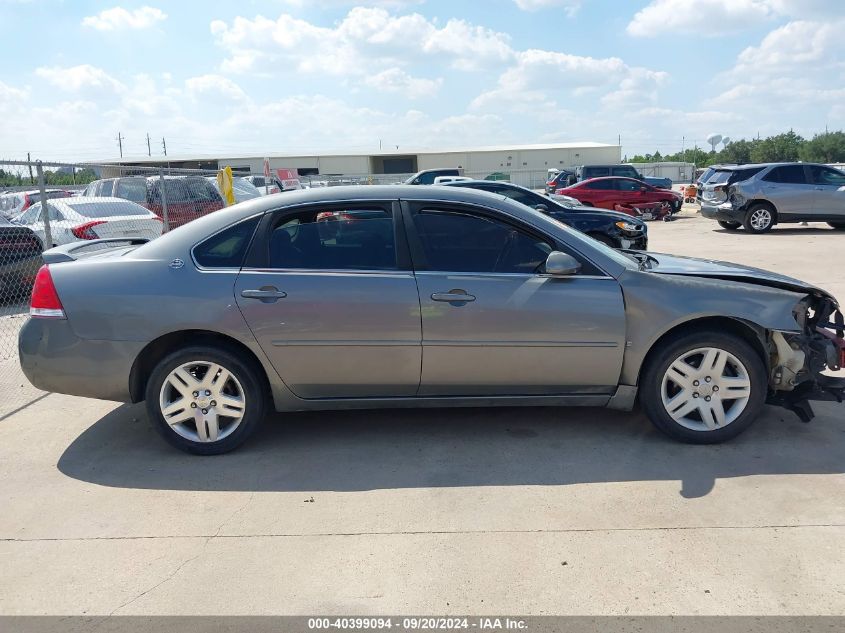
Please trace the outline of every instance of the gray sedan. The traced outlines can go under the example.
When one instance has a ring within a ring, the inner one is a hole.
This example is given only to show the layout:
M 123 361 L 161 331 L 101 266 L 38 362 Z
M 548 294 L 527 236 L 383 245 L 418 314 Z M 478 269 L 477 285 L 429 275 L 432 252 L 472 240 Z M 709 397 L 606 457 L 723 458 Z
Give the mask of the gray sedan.
M 538 405 L 587 405 L 631 410 L 637 399 L 658 429 L 683 442 L 710 443 L 730 439 L 750 425 L 768 400 L 810 418 L 809 400 L 842 398 L 845 381 L 820 373 L 843 365 L 843 318 L 835 299 L 822 290 L 785 276 L 723 263 L 610 249 L 545 215 L 502 196 L 473 190 L 443 187 L 370 186 L 311 190 L 258 199 L 207 215 L 145 244 L 103 241 L 63 246 L 47 252 L 32 298 L 31 316 L 19 336 L 21 367 L 31 382 L 40 389 L 110 400 L 146 402 L 153 425 L 174 446 L 193 453 L 211 454 L 231 451 L 255 431 L 269 406 L 279 411 L 386 407 Z

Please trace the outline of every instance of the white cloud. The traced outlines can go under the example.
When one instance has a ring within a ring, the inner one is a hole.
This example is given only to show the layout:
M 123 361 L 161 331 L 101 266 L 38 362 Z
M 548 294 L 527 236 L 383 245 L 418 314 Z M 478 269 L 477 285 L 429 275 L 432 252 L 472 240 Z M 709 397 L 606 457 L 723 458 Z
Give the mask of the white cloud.
M 116 7 L 104 10 L 95 15 L 85 17 L 82 22 L 83 26 L 90 27 L 102 31 L 114 31 L 128 29 L 142 29 L 149 28 L 166 19 L 167 15 L 158 8 L 143 6 L 143 7 L 130 11 L 122 7 Z
M 578 11 L 582 3 L 581 0 L 513 0 L 517 7 L 525 11 L 535 11 L 543 9 L 558 8 L 562 8 L 568 16 L 573 17 Z
M 252 19 L 237 17 L 230 23 L 220 20 L 213 21 L 209 27 L 217 42 L 228 54 L 220 68 L 225 72 L 261 71 L 268 68 L 335 75 L 364 74 L 428 59 L 444 65 L 466 70 L 500 66 L 514 57 L 508 35 L 455 19 L 448 20 L 442 27 L 418 13 L 396 16 L 381 8 L 355 7 L 334 27 L 323 27 L 284 13 L 274 20 L 259 16 Z
M 100 68 L 87 64 L 70 67 L 38 67 L 35 72 L 37 76 L 44 79 L 54 86 L 67 91 L 78 91 L 83 89 L 107 89 L 115 91 L 120 91 L 126 89 L 123 84 Z
M 221 96 L 234 101 L 243 101 L 248 99 L 246 93 L 235 82 L 228 78 L 220 75 L 212 74 L 204 75 L 190 78 L 185 81 L 186 90 L 190 96 L 196 99 L 206 95 L 216 96 Z
M 415 78 L 399 68 L 391 68 L 364 78 L 364 84 L 383 92 L 400 93 L 410 98 L 430 97 L 436 94 L 443 81 L 439 78 L 434 80 L 422 78 Z
M 637 12 L 627 27 L 628 34 L 637 37 L 654 37 L 668 32 L 683 33 L 693 33 L 703 36 L 719 36 L 744 30 L 779 17 L 807 18 L 817 16 L 830 17 L 845 13 L 845 3 L 835 3 L 828 0 L 652 0 L 647 6 Z

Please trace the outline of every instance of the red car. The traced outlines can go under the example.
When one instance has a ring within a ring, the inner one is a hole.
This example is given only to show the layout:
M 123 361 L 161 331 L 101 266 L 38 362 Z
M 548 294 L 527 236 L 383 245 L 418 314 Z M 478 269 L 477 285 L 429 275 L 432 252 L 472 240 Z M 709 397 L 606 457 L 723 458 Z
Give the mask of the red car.
M 583 181 L 571 186 L 557 190 L 556 194 L 570 196 L 589 206 L 614 210 L 616 205 L 631 206 L 637 206 L 638 204 L 667 202 L 672 208 L 673 212 L 677 212 L 683 203 L 683 198 L 680 193 L 669 190 L 654 187 L 634 178 L 618 177 L 600 177 Z

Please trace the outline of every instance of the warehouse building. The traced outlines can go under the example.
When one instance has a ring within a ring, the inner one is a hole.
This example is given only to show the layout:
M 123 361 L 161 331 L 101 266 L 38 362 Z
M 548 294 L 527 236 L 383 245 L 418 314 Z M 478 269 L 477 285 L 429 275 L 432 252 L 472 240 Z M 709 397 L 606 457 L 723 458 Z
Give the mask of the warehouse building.
M 404 175 L 427 169 L 445 167 L 460 167 L 468 175 L 483 178 L 493 174 L 506 174 L 512 181 L 533 184 L 538 178 L 542 179 L 549 169 L 567 169 L 578 165 L 617 163 L 621 161 L 621 146 L 590 142 L 497 146 L 462 149 L 406 151 L 397 149 L 366 153 L 337 152 L 293 154 L 267 153 L 271 169 L 293 169 L 302 177 L 362 177 L 382 175 Z M 122 167 L 141 166 L 162 166 L 191 169 L 216 169 L 229 165 L 235 172 L 259 174 L 263 172 L 265 156 L 254 155 L 184 156 L 128 158 L 102 162 Z

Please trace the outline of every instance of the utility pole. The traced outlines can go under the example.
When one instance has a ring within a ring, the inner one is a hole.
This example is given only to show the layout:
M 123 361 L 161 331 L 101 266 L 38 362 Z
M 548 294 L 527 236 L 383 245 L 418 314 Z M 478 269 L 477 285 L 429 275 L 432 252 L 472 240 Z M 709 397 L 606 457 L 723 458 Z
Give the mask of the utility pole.
M 121 159 L 123 156 L 122 145 L 122 141 L 126 137 L 122 137 L 121 133 L 119 131 L 117 138 L 119 146 L 120 155 Z
M 162 137 L 162 140 L 163 152 L 166 157 L 167 155 L 166 141 L 164 137 Z
M 28 165 L 30 180 L 30 185 L 34 185 L 34 180 L 31 161 L 30 152 L 28 152 L 27 155 L 27 162 L 30 164 Z
M 149 133 L 146 134 L 146 138 L 148 149 L 148 156 L 152 157 L 151 156 L 150 139 Z

